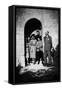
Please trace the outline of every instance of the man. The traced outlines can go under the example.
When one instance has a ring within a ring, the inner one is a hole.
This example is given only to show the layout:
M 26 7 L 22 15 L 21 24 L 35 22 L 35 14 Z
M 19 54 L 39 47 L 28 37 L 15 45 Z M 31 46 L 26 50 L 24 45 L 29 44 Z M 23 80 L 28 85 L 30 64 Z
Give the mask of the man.
M 47 57 L 49 61 L 49 64 L 51 64 L 51 54 L 52 44 L 52 40 L 51 35 L 50 37 L 48 30 L 45 34 L 44 41 L 44 64 L 47 64 Z

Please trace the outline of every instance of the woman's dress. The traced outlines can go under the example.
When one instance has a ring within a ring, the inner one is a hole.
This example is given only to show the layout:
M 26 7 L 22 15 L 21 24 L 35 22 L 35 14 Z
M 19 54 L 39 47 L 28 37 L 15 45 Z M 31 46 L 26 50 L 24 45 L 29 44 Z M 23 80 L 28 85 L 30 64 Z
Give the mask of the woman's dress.
M 31 40 L 29 44 L 30 56 L 30 58 L 36 58 L 36 42 L 38 41 L 34 40 Z

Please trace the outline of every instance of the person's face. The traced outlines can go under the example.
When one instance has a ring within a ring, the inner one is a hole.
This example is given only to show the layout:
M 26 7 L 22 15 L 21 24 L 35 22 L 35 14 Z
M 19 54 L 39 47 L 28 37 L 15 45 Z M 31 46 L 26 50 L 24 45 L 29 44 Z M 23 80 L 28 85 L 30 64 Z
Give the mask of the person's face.
M 39 41 L 40 41 L 39 37 L 38 40 Z
M 40 35 L 40 32 L 37 32 L 37 35 Z
M 33 35 L 31 39 L 34 40 L 35 38 Z
M 47 36 L 50 34 L 48 33 L 44 34 Z
M 29 36 L 28 38 L 28 42 L 30 40 Z

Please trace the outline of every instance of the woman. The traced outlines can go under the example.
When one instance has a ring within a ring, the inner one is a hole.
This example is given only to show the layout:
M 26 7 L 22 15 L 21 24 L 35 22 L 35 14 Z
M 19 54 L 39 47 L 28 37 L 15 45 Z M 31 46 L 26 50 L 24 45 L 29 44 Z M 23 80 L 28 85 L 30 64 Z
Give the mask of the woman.
M 29 47 L 30 55 L 30 59 L 34 62 L 35 62 L 36 56 L 36 42 L 37 42 L 35 38 L 35 37 L 34 33 L 31 37 L 31 39 L 29 43 Z

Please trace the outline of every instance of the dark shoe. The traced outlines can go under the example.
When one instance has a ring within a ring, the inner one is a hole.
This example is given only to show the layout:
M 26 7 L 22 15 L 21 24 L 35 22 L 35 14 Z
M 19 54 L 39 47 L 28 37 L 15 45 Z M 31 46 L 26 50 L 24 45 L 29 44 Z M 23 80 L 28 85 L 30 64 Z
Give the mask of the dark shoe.
M 42 62 L 44 66 L 45 65 L 48 63 L 45 61 Z

